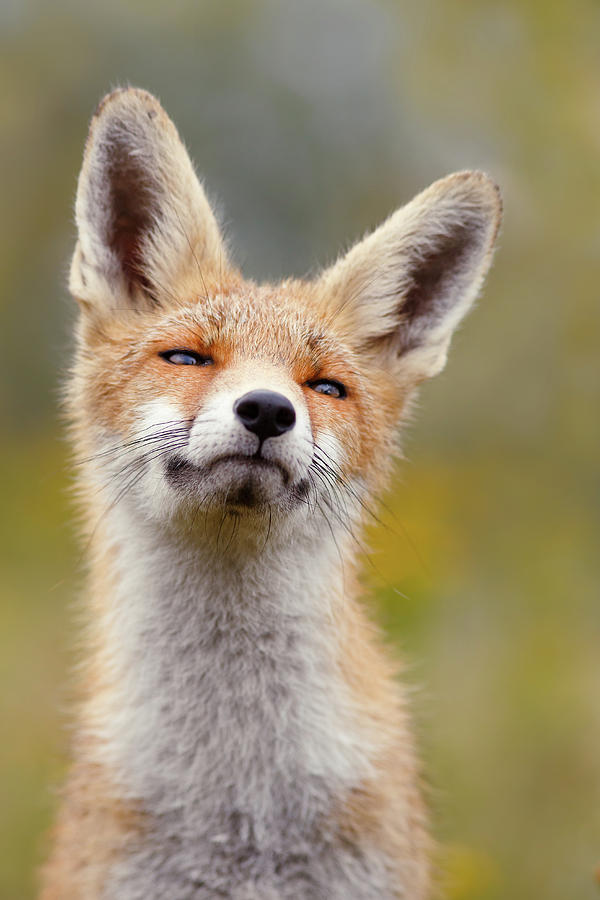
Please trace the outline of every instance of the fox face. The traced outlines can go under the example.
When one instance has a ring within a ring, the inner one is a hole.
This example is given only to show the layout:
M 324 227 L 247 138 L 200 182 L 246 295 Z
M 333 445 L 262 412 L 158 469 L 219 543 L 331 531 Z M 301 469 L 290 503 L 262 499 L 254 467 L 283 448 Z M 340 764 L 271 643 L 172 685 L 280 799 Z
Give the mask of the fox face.
M 112 317 L 85 337 L 86 350 L 79 364 L 78 394 L 86 411 L 86 432 L 93 437 L 88 453 L 113 492 L 124 491 L 143 505 L 147 513 L 158 516 L 194 515 L 198 507 L 237 514 L 308 512 L 320 505 L 329 508 L 343 502 L 345 510 L 362 496 L 370 476 L 381 477 L 401 399 L 397 385 L 367 364 L 319 313 L 315 297 L 302 285 L 291 282 L 278 288 L 253 287 L 222 293 L 217 285 L 209 299 L 194 297 L 174 311 L 152 310 Z
M 365 498 L 385 480 L 392 456 L 398 422 L 417 385 L 443 368 L 452 332 L 473 302 L 489 265 L 500 216 L 499 194 L 490 179 L 478 173 L 459 173 L 434 184 L 315 279 L 260 286 L 245 280 L 231 264 L 212 211 L 177 132 L 156 99 L 142 91 L 127 88 L 105 97 L 93 120 L 76 197 L 78 238 L 69 285 L 82 310 L 78 333 L 78 355 L 70 398 L 80 450 L 110 503 L 127 502 L 154 519 L 193 523 L 200 512 L 255 521 L 257 516 L 296 521 L 318 511 L 333 521 L 359 514 Z

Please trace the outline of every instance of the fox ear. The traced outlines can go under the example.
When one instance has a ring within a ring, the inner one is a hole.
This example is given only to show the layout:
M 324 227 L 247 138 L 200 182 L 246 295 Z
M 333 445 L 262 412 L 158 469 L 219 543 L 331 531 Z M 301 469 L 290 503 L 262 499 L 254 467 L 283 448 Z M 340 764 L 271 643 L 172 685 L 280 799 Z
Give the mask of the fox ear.
M 388 219 L 382 226 L 356 245 L 321 277 L 317 285 L 319 302 L 335 320 L 335 326 L 358 351 L 385 356 L 388 363 L 400 368 L 405 378 L 416 383 L 441 371 L 444 366 L 452 333 L 474 301 L 490 265 L 493 247 L 501 217 L 501 203 L 498 187 L 486 176 L 476 171 L 453 174 L 435 183 Z
M 93 117 L 87 141 L 82 170 L 79 178 L 75 208 L 78 238 L 70 275 L 70 291 L 86 308 L 152 305 L 173 294 L 180 279 L 189 273 L 217 269 L 225 264 L 225 254 L 217 223 L 175 127 L 155 98 L 145 91 L 130 88 L 117 90 L 104 98 Z

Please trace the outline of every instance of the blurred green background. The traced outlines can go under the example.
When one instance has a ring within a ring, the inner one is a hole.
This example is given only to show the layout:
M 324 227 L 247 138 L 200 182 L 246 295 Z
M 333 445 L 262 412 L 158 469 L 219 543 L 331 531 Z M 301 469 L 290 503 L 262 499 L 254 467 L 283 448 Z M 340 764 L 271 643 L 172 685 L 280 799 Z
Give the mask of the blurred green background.
M 495 176 L 505 195 L 505 222 L 497 258 L 479 307 L 457 335 L 446 373 L 424 388 L 384 527 L 372 531 L 369 575 L 390 640 L 408 659 L 446 889 L 451 900 L 591 900 L 599 894 L 594 872 L 600 860 L 600 619 L 598 610 L 600 230 L 600 7 L 597 2 L 435 0 L 401 3 L 367 0 L 116 2 L 2 0 L 0 7 L 0 68 L 2 207 L 0 226 L 0 384 L 3 426 L 0 621 L 0 898 L 22 900 L 33 897 L 35 876 L 64 763 L 66 702 L 77 637 L 71 607 L 80 589 L 82 564 L 73 528 L 66 449 L 57 409 L 61 374 L 69 362 L 73 310 L 64 285 L 73 238 L 72 205 L 87 123 L 97 101 L 110 88 L 130 81 L 158 94 L 185 138 L 212 195 L 220 204 L 237 259 L 249 275 L 266 278 L 312 270 L 431 181 L 453 170 L 479 166 Z

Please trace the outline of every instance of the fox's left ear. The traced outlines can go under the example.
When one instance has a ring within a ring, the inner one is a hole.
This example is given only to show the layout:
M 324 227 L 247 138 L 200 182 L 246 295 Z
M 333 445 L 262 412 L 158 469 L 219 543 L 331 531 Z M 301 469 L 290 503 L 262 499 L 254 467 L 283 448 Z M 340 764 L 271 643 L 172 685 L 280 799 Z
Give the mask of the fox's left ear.
M 226 266 L 225 252 L 217 223 L 188 155 L 175 127 L 155 97 L 139 88 L 117 89 L 104 98 L 92 120 L 77 190 L 76 213 L 78 240 L 71 268 L 70 290 L 86 310 L 109 312 L 113 309 L 151 306 L 176 296 L 177 288 L 193 273 L 200 279 Z
M 316 285 L 320 307 L 332 317 L 336 328 L 357 351 L 386 357 L 381 362 L 400 368 L 403 379 L 417 383 L 440 372 L 444 366 L 452 333 L 474 301 L 490 265 L 494 243 L 501 219 L 501 201 L 498 188 L 488 177 L 478 172 L 462 172 L 438 181 L 393 215 L 374 232 L 356 245 L 331 268 L 323 273 Z

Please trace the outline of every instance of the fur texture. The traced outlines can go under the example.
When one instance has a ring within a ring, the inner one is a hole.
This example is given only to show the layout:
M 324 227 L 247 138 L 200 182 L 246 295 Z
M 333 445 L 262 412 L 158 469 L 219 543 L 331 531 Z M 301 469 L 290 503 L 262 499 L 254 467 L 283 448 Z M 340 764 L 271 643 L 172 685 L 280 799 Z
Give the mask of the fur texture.
M 425 900 L 429 895 L 430 845 L 404 691 L 359 603 L 355 564 L 358 535 L 372 496 L 386 484 L 402 412 L 419 382 L 442 369 L 452 332 L 472 303 L 487 270 L 500 217 L 499 192 L 485 175 L 464 172 L 435 183 L 314 281 L 259 286 L 244 280 L 228 261 L 217 224 L 174 126 L 151 94 L 128 88 L 105 97 L 92 122 L 76 199 L 78 237 L 69 284 L 82 309 L 69 399 L 87 544 L 90 548 L 89 624 L 71 773 L 55 830 L 54 851 L 44 871 L 43 900 L 201 900 L 224 897 L 234 900 Z M 284 432 L 261 437 L 236 411 L 237 400 L 259 389 L 293 407 L 296 420 Z

